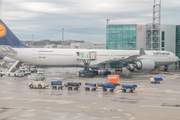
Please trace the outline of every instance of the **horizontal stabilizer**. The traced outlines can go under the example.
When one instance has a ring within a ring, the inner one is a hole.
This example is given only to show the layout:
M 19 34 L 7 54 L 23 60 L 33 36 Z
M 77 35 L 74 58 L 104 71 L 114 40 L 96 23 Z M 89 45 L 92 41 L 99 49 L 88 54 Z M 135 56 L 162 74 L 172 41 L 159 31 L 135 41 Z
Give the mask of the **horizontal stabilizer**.
M 0 45 L 0 54 L 4 56 L 12 57 L 16 56 L 18 52 L 11 47 L 9 46 Z

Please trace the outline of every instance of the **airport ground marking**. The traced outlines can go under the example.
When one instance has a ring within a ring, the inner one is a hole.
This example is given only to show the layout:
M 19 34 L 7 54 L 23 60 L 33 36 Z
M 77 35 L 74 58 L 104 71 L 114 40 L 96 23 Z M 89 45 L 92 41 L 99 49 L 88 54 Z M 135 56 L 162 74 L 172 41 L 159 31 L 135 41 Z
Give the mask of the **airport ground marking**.
M 151 108 L 149 107 L 158 108 L 167 108 L 176 109 L 180 109 L 180 108 L 176 107 L 171 107 L 159 106 L 153 106 L 145 105 L 141 105 L 141 107 L 147 107 Z
M 54 102 L 62 104 L 68 104 L 73 103 L 73 101 L 65 100 L 51 100 L 45 99 L 47 100 L 43 99 L 33 99 L 21 98 L 10 97 L 6 98 L 1 98 L 5 100 L 11 99 L 18 100 L 27 100 L 28 102 L 26 103 L 35 102 L 41 102 L 39 101 L 44 102 Z

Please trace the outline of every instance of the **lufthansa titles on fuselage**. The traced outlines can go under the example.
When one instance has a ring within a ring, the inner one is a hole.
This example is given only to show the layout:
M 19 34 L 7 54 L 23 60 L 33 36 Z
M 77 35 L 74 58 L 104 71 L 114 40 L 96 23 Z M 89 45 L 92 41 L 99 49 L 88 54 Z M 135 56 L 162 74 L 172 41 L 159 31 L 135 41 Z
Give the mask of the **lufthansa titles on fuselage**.
M 154 55 L 170 55 L 170 53 L 166 52 L 153 52 Z
M 38 52 L 52 52 L 54 51 L 49 51 L 45 50 L 47 51 L 43 50 L 38 50 Z

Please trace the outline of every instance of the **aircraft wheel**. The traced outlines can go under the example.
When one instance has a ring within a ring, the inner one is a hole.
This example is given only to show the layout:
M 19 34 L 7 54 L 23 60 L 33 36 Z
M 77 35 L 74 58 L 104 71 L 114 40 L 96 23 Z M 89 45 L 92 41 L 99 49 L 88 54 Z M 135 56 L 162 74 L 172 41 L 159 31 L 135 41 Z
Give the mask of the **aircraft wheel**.
M 126 89 L 121 90 L 124 92 L 126 92 Z
M 107 91 L 107 89 L 105 88 L 103 88 L 103 91 Z
M 78 88 L 74 88 L 74 90 L 78 90 Z
M 130 93 L 134 92 L 132 91 L 134 90 L 129 90 Z
M 38 85 L 38 89 L 42 89 L 42 86 L 40 85 Z
M 115 89 L 110 89 L 110 92 L 113 92 L 114 90 Z
M 31 83 L 30 88 L 33 89 L 33 85 Z
M 68 87 L 68 90 L 72 90 L 72 87 Z

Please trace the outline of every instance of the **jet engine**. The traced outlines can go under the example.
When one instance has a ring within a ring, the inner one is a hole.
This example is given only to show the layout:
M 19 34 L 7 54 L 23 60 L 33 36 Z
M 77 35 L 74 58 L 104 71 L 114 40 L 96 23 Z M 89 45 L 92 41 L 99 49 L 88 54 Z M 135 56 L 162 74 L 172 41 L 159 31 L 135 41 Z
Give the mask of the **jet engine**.
M 127 68 L 129 70 L 132 72 L 134 71 L 135 67 L 134 68 L 133 64 L 129 64 Z
M 137 68 L 135 69 L 142 70 L 150 70 L 154 69 L 155 65 L 155 62 L 153 60 L 149 59 L 143 59 L 141 60 L 137 62 L 136 62 L 134 66 Z

